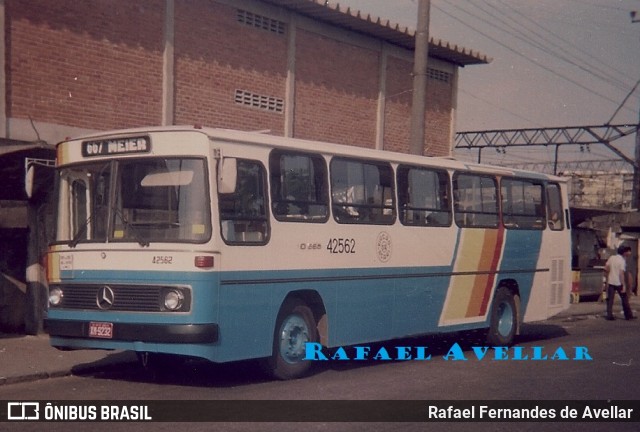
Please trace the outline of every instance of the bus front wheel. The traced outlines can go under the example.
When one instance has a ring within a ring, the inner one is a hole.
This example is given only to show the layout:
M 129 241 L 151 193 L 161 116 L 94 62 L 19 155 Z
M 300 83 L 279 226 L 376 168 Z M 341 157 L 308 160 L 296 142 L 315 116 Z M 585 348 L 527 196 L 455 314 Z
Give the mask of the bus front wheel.
M 499 346 L 507 346 L 513 343 L 517 328 L 518 319 L 515 299 L 513 293 L 505 287 L 499 287 L 494 298 L 491 311 L 489 331 L 487 335 L 487 341 L 490 345 Z
M 283 380 L 299 378 L 307 373 L 311 366 L 311 362 L 305 359 L 306 342 L 316 342 L 318 338 L 316 323 L 311 309 L 302 302 L 296 299 L 287 301 L 283 304 L 277 319 L 273 345 L 273 353 L 268 362 L 268 368 L 273 377 Z

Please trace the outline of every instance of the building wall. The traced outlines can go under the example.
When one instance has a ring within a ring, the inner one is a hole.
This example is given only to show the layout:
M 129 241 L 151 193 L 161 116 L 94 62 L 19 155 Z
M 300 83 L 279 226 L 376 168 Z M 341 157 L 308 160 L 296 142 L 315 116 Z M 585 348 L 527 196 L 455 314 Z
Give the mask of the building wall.
M 256 0 L 126 0 L 5 0 L 7 63 L 7 138 L 26 140 L 42 139 L 54 143 L 70 135 L 91 131 L 162 124 L 166 119 L 175 124 L 194 124 L 248 130 L 267 130 L 276 135 L 285 135 L 288 121 L 292 136 L 404 152 L 408 151 L 412 79 L 412 52 L 389 46 L 378 40 L 314 21 Z M 425 155 L 450 155 L 454 100 L 453 81 L 430 78 L 428 82 Z M 431 58 L 429 65 L 435 77 L 455 75 L 455 66 Z M 167 15 L 173 31 L 167 33 Z M 171 113 L 162 112 L 168 105 Z M 171 64 L 169 77 L 166 65 Z
M 452 123 L 452 112 L 455 106 L 454 89 L 454 75 L 453 71 L 447 72 L 451 68 L 436 61 L 431 61 L 433 65 L 428 75 L 427 88 L 427 100 L 429 106 L 426 113 L 425 139 L 427 144 L 425 150 L 425 155 L 437 156 L 450 155 L 451 147 L 451 142 L 453 138 L 451 123 Z
M 210 2 L 193 2 L 176 2 L 175 51 L 176 124 L 190 124 L 197 123 L 209 126 L 251 130 L 268 130 L 277 135 L 283 135 L 284 121 L 283 113 L 239 104 L 235 102 L 236 89 L 247 94 L 284 100 L 285 90 L 287 47 L 286 31 L 282 34 L 260 29 L 237 21 L 237 8 L 227 5 Z
M 572 177 L 569 186 L 569 199 L 571 206 L 581 208 L 631 210 L 631 206 L 633 191 L 633 173 L 629 172 L 614 173 L 600 172 L 580 173 L 582 172 L 565 172 L 563 175 Z
M 387 61 L 387 81 L 386 86 L 385 109 L 384 148 L 388 150 L 409 153 L 409 148 L 412 95 L 413 82 L 412 74 L 413 63 L 409 60 L 396 57 L 389 57 Z
M 313 139 L 323 135 L 325 141 L 375 148 L 376 115 L 377 103 L 379 53 L 307 31 L 298 31 L 296 45 L 296 114 L 294 132 L 297 137 Z
M 162 28 L 164 5 L 163 0 L 126 1 L 12 0 L 6 2 L 6 13 L 8 37 L 7 100 L 7 115 L 10 117 L 98 130 L 158 123 L 160 119 L 162 71 Z

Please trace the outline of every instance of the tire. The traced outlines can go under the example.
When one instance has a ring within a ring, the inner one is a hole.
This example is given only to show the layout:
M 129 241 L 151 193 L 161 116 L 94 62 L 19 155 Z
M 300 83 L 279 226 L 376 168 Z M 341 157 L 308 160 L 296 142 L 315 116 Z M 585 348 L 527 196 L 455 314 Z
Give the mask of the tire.
M 518 326 L 518 316 L 515 299 L 513 293 L 505 287 L 499 287 L 494 298 L 492 305 L 490 319 L 490 325 L 487 337 L 488 344 L 495 346 L 507 346 L 513 343 Z
M 317 342 L 318 334 L 315 319 L 311 309 L 302 302 L 296 299 L 285 301 L 278 315 L 273 341 L 273 350 L 271 358 L 267 362 L 268 371 L 275 379 L 286 380 L 300 378 L 308 373 L 312 365 L 312 361 L 304 360 L 306 342 Z

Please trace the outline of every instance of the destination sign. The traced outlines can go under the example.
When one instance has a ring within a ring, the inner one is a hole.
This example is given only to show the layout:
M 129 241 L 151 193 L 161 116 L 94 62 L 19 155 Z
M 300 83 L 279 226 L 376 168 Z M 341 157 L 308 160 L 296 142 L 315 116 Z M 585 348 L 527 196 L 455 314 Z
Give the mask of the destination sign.
M 84 157 L 103 156 L 136 153 L 148 153 L 151 149 L 150 137 L 144 136 L 140 137 L 119 138 L 88 141 L 84 141 L 82 144 L 82 156 Z

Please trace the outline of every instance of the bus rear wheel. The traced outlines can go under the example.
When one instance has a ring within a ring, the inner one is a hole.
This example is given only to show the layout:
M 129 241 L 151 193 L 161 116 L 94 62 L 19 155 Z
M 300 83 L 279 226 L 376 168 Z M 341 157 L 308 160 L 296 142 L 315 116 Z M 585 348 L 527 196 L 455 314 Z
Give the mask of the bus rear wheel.
M 513 343 L 517 329 L 518 318 L 515 299 L 513 293 L 505 287 L 499 287 L 494 298 L 491 311 L 489 331 L 487 335 L 487 340 L 488 344 L 496 346 L 507 346 Z
M 294 379 L 304 376 L 309 371 L 312 363 L 308 360 L 304 360 L 307 342 L 316 342 L 318 338 L 317 328 L 314 316 L 310 308 L 300 300 L 287 300 L 283 305 L 278 316 L 273 344 L 273 353 L 267 364 L 270 373 L 275 378 L 283 380 Z

